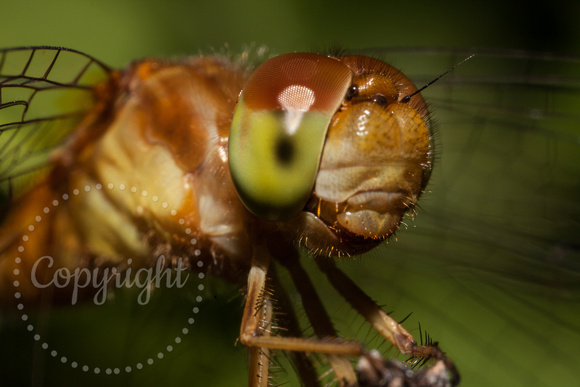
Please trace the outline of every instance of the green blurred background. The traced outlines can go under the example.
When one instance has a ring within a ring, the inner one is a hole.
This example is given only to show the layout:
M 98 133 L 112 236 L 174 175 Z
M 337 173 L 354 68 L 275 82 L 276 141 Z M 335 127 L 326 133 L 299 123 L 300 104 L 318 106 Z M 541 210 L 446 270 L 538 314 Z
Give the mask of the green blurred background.
M 577 384 L 580 305 L 579 301 L 577 237 L 579 213 L 577 202 L 579 155 L 577 118 L 564 132 L 553 128 L 572 115 L 579 101 L 573 90 L 566 91 L 566 117 L 547 123 L 548 133 L 527 122 L 511 127 L 513 116 L 486 121 L 492 110 L 464 108 L 474 116 L 465 117 L 453 109 L 440 108 L 436 113 L 441 151 L 434 181 L 415 222 L 394 241 L 354 263 L 342 262 L 341 267 L 399 320 L 414 312 L 404 325 L 418 336 L 418 321 L 456 362 L 463 376 L 463 386 L 565 386 Z M 265 45 L 277 53 L 323 49 L 335 44 L 354 49 L 419 46 L 517 48 L 576 53 L 580 50 L 580 6 L 574 2 L 551 2 L 532 6 L 527 2 L 429 2 L 257 1 L 26 1 L 0 3 L 0 47 L 31 45 L 59 45 L 84 51 L 117 68 L 143 57 L 174 57 L 218 50 L 227 44 L 234 53 L 250 44 Z M 194 327 L 175 349 L 142 370 L 105 376 L 104 369 L 143 361 L 168 345 L 187 320 L 192 292 L 158 292 L 145 312 L 136 306 L 132 294 L 123 293 L 105 307 L 83 306 L 42 314 L 36 323 L 53 347 L 69 357 L 102 369 L 100 375 L 72 368 L 36 345 L 17 315 L 3 314 L 0 321 L 0 385 L 13 386 L 115 386 L 245 386 L 247 373 L 244 347 L 236 343 L 243 302 L 234 288 L 208 281 L 209 289 Z M 463 96 L 482 106 L 481 95 L 513 100 L 527 94 L 521 105 L 544 109 L 541 98 L 520 89 L 510 94 L 505 88 L 462 93 L 449 91 L 450 84 L 430 89 L 426 97 L 436 101 L 454 101 Z M 366 339 L 375 337 L 328 288 L 320 289 L 341 333 Z M 462 58 L 443 54 L 416 59 L 393 55 L 393 61 L 429 80 Z M 460 73 L 495 73 L 499 60 L 464 65 Z M 567 71 L 576 78 L 579 66 L 557 63 L 542 71 Z M 312 264 L 305 264 L 319 283 L 323 283 Z M 526 68 L 526 62 L 506 71 L 513 73 Z
M 472 3 L 467 10 L 458 2 L 435 1 L 431 2 L 410 1 L 406 2 L 368 1 L 358 5 L 345 1 L 214 1 L 208 2 L 186 1 L 55 1 L 49 2 L 24 0 L 17 2 L 1 2 L 2 19 L 0 41 L 1 46 L 50 44 L 70 47 L 87 52 L 114 66 L 125 66 L 129 61 L 146 56 L 188 55 L 229 44 L 234 51 L 250 43 L 264 44 L 280 52 L 307 50 L 327 47 L 331 42 L 350 48 L 359 48 L 393 46 L 433 46 L 527 48 L 557 51 L 578 50 L 578 6 L 573 2 L 553 2 L 531 6 L 525 1 Z

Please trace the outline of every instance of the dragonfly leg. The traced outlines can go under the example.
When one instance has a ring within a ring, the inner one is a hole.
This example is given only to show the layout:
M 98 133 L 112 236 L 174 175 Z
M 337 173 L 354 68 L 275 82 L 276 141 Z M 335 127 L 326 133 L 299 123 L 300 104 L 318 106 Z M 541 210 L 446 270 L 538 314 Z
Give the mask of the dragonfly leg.
M 322 339 L 311 339 L 300 337 L 282 337 L 272 336 L 263 328 L 268 325 L 263 322 L 263 308 L 271 303 L 263 301 L 268 297 L 265 291 L 266 277 L 270 263 L 269 253 L 266 248 L 256 246 L 248 279 L 247 297 L 241 326 L 240 341 L 245 345 L 252 348 L 321 353 L 332 355 L 351 355 L 360 356 L 363 352 L 363 348 L 359 343 L 340 339 L 335 336 Z M 350 364 L 347 359 L 340 356 L 331 357 L 333 367 L 340 365 L 338 373 L 347 375 L 350 367 L 350 378 L 356 385 L 356 378 Z M 263 375 L 250 375 L 250 383 L 266 382 Z M 265 356 L 255 355 L 252 359 L 254 363 L 265 360 Z M 253 366 L 250 370 L 255 374 L 258 366 Z M 346 386 L 350 384 L 347 379 L 342 384 Z M 264 384 L 254 384 L 251 386 L 261 386 Z
M 294 249 L 290 251 L 294 254 L 278 254 L 277 259 L 289 272 L 296 289 L 300 295 L 304 310 L 309 321 L 315 333 L 319 339 L 324 339 L 338 336 L 329 316 L 307 273 L 301 265 L 299 260 L 299 256 Z M 331 366 L 338 381 L 344 386 L 352 386 L 357 384 L 357 377 L 349 359 L 345 356 L 334 354 L 328 354 L 327 359 Z
M 252 387 L 266 385 L 258 383 L 267 383 L 267 371 L 258 371 L 266 364 L 268 356 L 267 349 L 325 354 L 341 386 L 391 387 L 404 382 L 409 386 L 450 387 L 459 383 L 459 375 L 452 361 L 438 348 L 437 344 L 419 345 L 408 332 L 377 305 L 364 292 L 330 261 L 318 261 L 319 266 L 329 279 L 334 288 L 383 336 L 396 346 L 401 352 L 419 359 L 436 359 L 440 361 L 429 369 L 413 372 L 400 362 L 383 360 L 378 352 L 366 352 L 362 345 L 356 342 L 339 338 L 308 275 L 299 263 L 297 254 L 279 254 L 275 257 L 289 272 L 300 296 L 307 316 L 318 338 L 282 337 L 271 335 L 271 324 L 272 312 L 263 309 L 271 309 L 270 291 L 266 290 L 266 278 L 270 264 L 270 253 L 265 247 L 257 247 L 248 278 L 247 297 L 241 329 L 240 341 L 251 348 L 253 366 L 250 381 Z M 359 356 L 358 377 L 354 372 L 347 356 Z M 276 277 L 272 267 L 271 272 Z
M 268 348 L 260 347 L 249 347 L 249 363 L 250 367 L 249 374 L 249 387 L 265 387 L 269 386 L 269 358 L 270 352 Z M 272 315 L 272 307 L 269 299 L 265 298 L 261 309 L 260 310 L 261 315 L 259 319 L 259 328 L 263 335 L 269 335 L 271 331 Z
M 302 331 L 294 307 L 293 303 L 286 291 L 285 287 L 279 282 L 279 278 L 277 274 L 276 266 L 274 264 L 269 268 L 268 275 L 272 283 L 275 299 L 274 303 L 276 308 L 281 313 L 276 313 L 276 324 L 279 329 L 284 332 L 290 337 L 302 337 Z M 292 361 L 300 379 L 301 384 L 305 387 L 318 387 L 321 385 L 318 374 L 312 360 L 313 360 L 309 353 L 292 351 L 287 354 Z
M 397 387 L 401 386 L 414 387 L 451 387 L 448 371 L 444 361 L 440 360 L 430 368 L 412 372 L 404 365 L 396 360 L 387 360 L 383 359 L 379 352 L 375 350 L 361 356 L 357 366 L 357 370 L 359 377 L 359 387 Z
M 416 341 L 409 332 L 404 329 L 399 323 L 392 318 L 383 310 L 354 282 L 335 266 L 334 260 L 326 259 L 318 259 L 317 262 L 319 267 L 326 275 L 332 285 L 350 305 L 374 327 L 374 329 L 400 350 L 404 354 L 408 354 L 415 358 L 420 358 L 426 360 L 435 359 L 442 361 L 445 366 L 452 376 L 451 385 L 457 385 L 460 379 L 459 374 L 454 364 L 443 352 L 436 343 L 424 345 L 418 345 Z

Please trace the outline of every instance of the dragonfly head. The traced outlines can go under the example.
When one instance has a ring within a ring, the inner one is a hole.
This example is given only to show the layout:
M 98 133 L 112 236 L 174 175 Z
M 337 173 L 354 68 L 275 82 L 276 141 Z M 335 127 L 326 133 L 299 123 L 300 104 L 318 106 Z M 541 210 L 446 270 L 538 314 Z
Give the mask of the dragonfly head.
M 229 145 L 229 162 L 233 180 L 240 198 L 249 210 L 261 218 L 282 223 L 299 232 L 298 240 L 312 251 L 350 254 L 368 250 L 394 233 L 399 226 L 404 215 L 414 207 L 429 178 L 432 167 L 432 136 L 426 104 L 411 81 L 393 67 L 381 61 L 363 56 L 349 56 L 334 58 L 311 54 L 287 54 L 268 60 L 253 73 L 240 96 L 231 127 Z

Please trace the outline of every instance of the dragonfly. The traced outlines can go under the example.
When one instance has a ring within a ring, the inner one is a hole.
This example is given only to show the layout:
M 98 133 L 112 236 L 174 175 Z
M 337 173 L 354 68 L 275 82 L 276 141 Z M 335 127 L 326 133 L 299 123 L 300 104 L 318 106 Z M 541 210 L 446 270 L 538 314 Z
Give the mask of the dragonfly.
M 455 134 L 457 138 L 448 141 L 446 137 L 453 138 L 449 135 L 450 129 L 447 132 L 442 128 L 438 132 L 441 135 L 441 146 L 443 149 L 439 157 L 436 150 L 435 155 L 441 159 L 434 159 L 435 166 L 440 162 L 442 169 L 448 162 L 445 158 L 446 149 L 460 149 L 462 144 L 465 148 L 474 150 L 467 156 L 463 152 L 459 156 L 459 161 L 456 161 L 457 165 L 469 165 L 484 170 L 476 172 L 468 168 L 453 171 L 456 175 L 437 175 L 437 168 L 435 168 L 433 178 L 440 184 L 445 184 L 444 187 L 453 187 L 453 181 L 463 181 L 463 184 L 467 186 L 461 189 L 451 189 L 444 193 L 452 196 L 439 198 L 438 203 L 452 203 L 453 205 L 446 206 L 447 216 L 454 212 L 453 220 L 440 217 L 441 211 L 434 212 L 433 215 L 439 215 L 432 220 L 432 229 L 427 228 L 425 242 L 420 249 L 415 246 L 415 250 L 427 249 L 429 243 L 434 243 L 429 239 L 428 231 L 432 232 L 435 239 L 442 235 L 439 230 L 450 233 L 454 230 L 458 235 L 468 235 L 470 230 L 479 230 L 487 226 L 487 237 L 491 240 L 504 232 L 507 227 L 504 222 L 505 213 L 500 210 L 506 211 L 506 208 L 466 208 L 464 204 L 485 203 L 486 202 L 480 199 L 488 197 L 486 192 L 471 191 L 470 183 L 473 184 L 472 179 L 466 183 L 465 180 L 456 178 L 458 173 L 473 175 L 473 180 L 477 181 L 479 179 L 482 181 L 478 184 L 484 188 L 491 188 L 490 181 L 496 181 L 490 178 L 484 179 L 479 176 L 490 174 L 490 170 L 493 170 L 493 154 L 502 156 L 501 160 L 506 160 L 506 155 L 513 155 L 513 158 L 507 158 L 510 163 L 502 165 L 502 169 L 507 167 L 523 169 L 526 172 L 533 168 L 527 165 L 523 168 L 521 164 L 524 162 L 525 156 L 536 163 L 531 165 L 537 167 L 534 171 L 541 170 L 543 168 L 563 166 L 536 184 L 535 190 L 538 196 L 535 198 L 528 199 L 528 202 L 518 208 L 517 204 L 511 203 L 505 199 L 502 203 L 510 203 L 507 209 L 516 213 L 514 224 L 520 225 L 521 219 L 536 219 L 536 214 L 528 211 L 530 207 L 535 207 L 535 203 L 542 203 L 545 206 L 545 197 L 558 197 L 559 200 L 550 201 L 550 206 L 565 205 L 566 209 L 556 207 L 556 208 L 543 209 L 550 220 L 561 216 L 564 211 L 569 211 L 574 214 L 574 203 L 573 196 L 566 196 L 567 193 L 573 192 L 575 182 L 574 178 L 577 177 L 577 170 L 573 168 L 578 164 L 570 161 L 577 157 L 574 155 L 574 146 L 577 146 L 577 127 L 575 125 L 574 100 L 563 98 L 563 101 L 550 101 L 547 95 L 553 95 L 546 92 L 551 91 L 558 91 L 560 96 L 566 93 L 572 97 L 576 94 L 574 79 L 563 79 L 556 77 L 546 82 L 542 73 L 536 79 L 533 72 L 536 69 L 526 68 L 526 73 L 517 81 L 513 77 L 504 80 L 504 86 L 500 82 L 498 87 L 497 79 L 494 79 L 494 84 L 490 80 L 478 78 L 469 78 L 471 83 L 465 81 L 465 79 L 456 80 L 453 73 L 440 89 L 441 96 L 432 96 L 433 105 L 436 107 L 436 117 L 439 116 L 442 122 L 453 122 L 455 120 L 472 130 L 459 131 Z M 514 255 L 508 264 L 499 262 L 500 256 L 495 256 L 493 254 L 485 254 L 487 260 L 483 266 L 482 258 L 478 258 L 472 261 L 465 260 L 467 258 L 463 256 L 458 256 L 456 247 L 449 246 L 448 249 L 434 249 L 431 252 L 433 262 L 425 266 L 432 267 L 438 263 L 437 255 L 441 255 L 439 262 L 447 262 L 448 268 L 460 271 L 459 275 L 455 275 L 454 278 L 465 278 L 465 274 L 478 269 L 478 278 L 482 278 L 481 269 L 487 270 L 490 276 L 496 275 L 507 281 L 497 288 L 506 299 L 505 294 L 513 295 L 513 299 L 524 305 L 524 298 L 518 298 L 518 283 L 509 283 L 508 280 L 517 281 L 530 275 L 525 284 L 536 283 L 538 293 L 542 292 L 548 300 L 556 294 L 560 297 L 557 301 L 569 304 L 578 301 L 573 292 L 573 286 L 577 271 L 575 271 L 574 263 L 577 262 L 574 258 L 577 258 L 573 236 L 569 236 L 564 233 L 558 234 L 558 236 L 546 237 L 550 233 L 544 229 L 538 236 L 538 246 L 530 246 L 527 251 L 521 252 L 521 246 L 518 246 L 518 239 L 512 240 L 508 243 L 505 237 L 498 238 L 499 240 L 489 245 L 497 249 L 499 244 L 502 250 Z M 64 128 L 68 127 L 71 129 L 81 127 L 87 120 L 96 120 L 96 123 L 108 116 L 105 112 L 112 106 L 100 106 L 97 104 L 97 110 L 92 116 L 87 114 L 82 108 L 80 113 L 74 111 L 67 114 L 61 113 L 55 116 L 42 117 L 39 121 L 32 117 L 32 112 L 27 109 L 37 106 L 35 104 L 15 104 L 10 102 L 8 107 L 23 106 L 30 122 L 35 125 L 48 125 L 48 127 L 57 127 L 53 122 L 59 122 L 59 132 L 47 135 L 46 130 L 38 130 L 41 126 L 34 126 L 31 124 L 28 127 L 30 130 L 37 130 L 35 133 L 45 137 L 45 139 L 33 139 L 30 133 L 25 133 L 22 128 L 17 131 L 11 142 L 13 145 L 22 139 L 22 141 L 34 141 L 33 146 L 38 144 L 34 154 L 39 156 L 42 165 L 48 156 L 45 153 L 50 150 L 50 154 L 54 161 L 54 158 L 60 160 L 60 163 L 66 163 L 69 156 L 66 152 L 51 150 L 53 145 L 60 143 L 66 134 Z M 88 74 L 87 62 L 89 66 L 96 66 L 104 73 L 102 75 L 107 79 L 124 78 L 92 58 L 71 51 L 64 52 L 73 54 L 73 57 L 84 58 L 88 61 L 82 61 L 81 70 L 73 72 L 79 78 L 73 80 L 71 84 L 75 86 L 71 88 L 86 93 L 96 93 L 101 99 L 119 104 L 125 102 L 123 98 L 119 98 L 112 101 L 111 92 L 106 86 L 94 87 L 95 81 L 89 81 L 87 85 L 82 84 L 82 76 Z M 522 154 L 521 142 L 535 136 L 541 139 L 539 143 L 530 143 L 529 148 L 523 147 L 523 150 L 542 148 L 542 158 L 535 153 L 533 155 L 524 155 L 524 159 L 517 158 Z M 81 148 L 92 139 L 82 135 L 66 137 L 67 147 L 65 149 L 73 149 L 76 152 L 78 148 Z M 520 101 L 509 98 L 508 91 L 513 89 L 514 85 L 530 90 L 529 101 Z M 566 315 L 561 315 L 559 320 L 551 317 L 547 319 L 553 323 L 554 329 L 562 326 L 571 331 L 572 338 L 578 332 L 575 325 L 566 321 Z M 508 194 L 521 193 L 518 181 L 503 181 L 505 192 L 499 191 L 498 194 L 504 197 Z M 150 67 L 140 68 L 135 72 L 139 76 L 147 76 L 158 67 L 164 67 L 162 62 L 142 62 L 148 64 Z M 517 70 L 522 70 L 522 66 L 531 66 L 530 63 L 535 63 L 529 56 L 523 57 L 515 56 L 509 59 L 513 61 L 512 66 L 518 66 Z M 496 134 L 498 138 L 503 138 L 502 146 L 485 148 L 489 146 L 480 136 Z M 18 195 L 13 193 L 21 189 L 17 178 L 21 174 L 12 172 L 7 195 Z M 139 190 L 140 200 L 152 200 L 147 197 L 149 195 L 153 196 L 155 182 L 147 186 L 147 196 L 142 189 Z M 279 286 L 275 286 L 270 290 L 274 294 L 278 296 L 272 296 L 272 299 L 284 306 L 283 297 Z M 552 316 L 550 311 L 540 309 L 543 307 L 541 303 L 536 306 L 530 307 L 526 311 L 536 311 L 536 315 Z M 25 176 L 29 170 L 37 170 L 34 159 L 30 157 L 27 158 L 30 160 L 28 165 L 17 165 L 23 168 L 23 173 Z M 465 249 L 465 245 L 482 243 L 473 236 L 471 240 L 467 238 L 459 241 L 459 247 Z M 258 304 L 263 310 L 269 310 L 268 298 L 263 296 L 256 297 L 262 300 L 253 304 Z M 243 86 L 236 87 L 234 92 L 230 91 L 229 102 L 232 104 L 237 98 L 239 90 L 245 89 Z M 46 74 L 46 68 L 56 67 L 57 62 L 49 55 L 47 60 L 48 65 L 40 66 Z M 530 240 L 524 237 L 536 233 L 536 227 L 517 236 L 514 231 L 514 237 L 520 237 L 520 240 Z M 261 364 L 264 358 L 269 358 L 264 352 L 253 353 L 254 358 L 262 358 L 252 364 Z M 556 261 L 550 272 L 544 270 L 548 266 L 542 260 L 551 259 Z M 480 224 L 461 223 L 461 219 L 480 218 Z M 567 228 L 574 227 L 573 217 L 564 217 Z M 298 330 L 290 325 L 277 328 L 288 332 L 297 332 Z M 358 262 L 357 265 L 348 268 L 356 272 L 360 266 L 368 266 L 369 262 Z M 15 67 L 27 66 L 30 50 L 23 50 L 28 54 L 24 55 L 25 61 Z M 503 106 L 497 100 L 486 101 L 485 98 L 489 98 L 491 94 L 499 95 Z M 186 225 L 172 231 L 178 235 L 187 231 Z M 233 79 L 228 81 L 244 83 L 248 75 L 240 76 L 239 79 Z M 434 188 L 432 193 L 428 193 L 427 200 L 436 200 L 433 197 L 437 194 L 437 190 Z M 471 282 L 459 284 L 461 288 L 468 291 L 470 286 L 473 286 Z M 36 79 L 37 81 L 50 83 L 40 77 L 27 76 L 26 80 Z M 398 243 L 389 243 L 385 251 L 392 250 L 394 246 L 396 250 Z M 545 335 L 535 339 L 541 344 L 548 341 Z M 291 282 L 293 281 L 298 267 L 290 270 Z M 546 60 L 549 63 L 552 61 L 548 58 L 536 58 L 535 61 L 541 63 Z M 558 343 L 552 344 L 555 354 L 562 345 Z M 220 74 L 220 65 L 213 67 L 214 74 Z M 533 94 L 538 93 L 541 103 L 538 106 Z M 327 266 L 325 270 L 330 270 L 332 273 L 340 273 L 340 271 L 336 271 L 332 265 L 330 269 Z M 527 121 L 523 123 L 514 122 L 516 118 L 524 118 Z M 569 146 L 570 152 L 563 152 L 559 148 Z M 278 270 L 269 272 L 269 275 L 278 277 Z M 192 250 L 194 257 L 197 251 L 201 252 L 203 248 L 195 248 Z M 568 362 L 574 364 L 576 360 L 569 355 Z M 424 215 L 428 217 L 430 212 L 426 209 L 426 214 L 420 214 L 417 221 Z M 260 327 L 261 332 L 269 332 L 270 328 Z M 280 247 L 276 251 L 280 257 L 284 255 Z M 559 123 L 551 128 L 546 126 L 547 123 Z M 468 101 L 467 103 L 457 105 L 457 100 Z M 18 154 L 12 158 L 21 161 L 22 157 Z M 125 188 L 129 191 L 136 185 L 127 185 Z M 16 152 L 21 151 L 20 146 L 10 150 Z M 211 266 L 212 262 L 202 262 L 202 265 Z M 308 243 L 316 243 L 303 240 L 302 243 L 309 247 Z M 260 320 L 262 324 L 272 319 L 268 318 Z M 511 178 L 519 175 L 513 172 L 508 176 Z M 311 248 L 313 252 L 319 252 L 319 247 Z M 531 340 L 534 335 L 528 332 L 525 332 Z M 500 218 L 501 222 L 492 222 L 494 218 Z M 306 300 L 313 298 L 311 294 L 303 298 Z M 501 311 L 489 308 L 501 316 Z M 212 74 L 211 69 L 206 69 L 204 73 Z M 534 265 L 542 267 L 542 270 L 535 270 Z M 528 328 L 530 324 L 519 324 L 525 328 Z M 453 197 L 458 191 L 463 196 Z M 413 95 L 413 92 L 407 92 L 404 94 L 407 96 Z M 499 224 L 500 231 L 492 229 Z M 162 117 L 162 108 L 158 115 L 150 115 Z M 306 310 L 309 307 L 308 302 L 304 301 Z M 528 182 L 530 179 L 524 179 L 529 176 L 522 176 L 522 179 Z M 264 208 L 253 209 L 260 213 Z M 430 159 L 422 164 L 430 164 L 432 162 Z M 305 360 L 294 360 L 298 363 L 305 362 Z M 175 107 L 175 103 L 169 103 L 168 106 Z M 188 141 L 182 141 L 178 144 L 187 144 Z M 315 331 L 318 329 L 315 326 L 309 327 Z M 267 248 L 273 250 L 276 246 L 269 246 Z M 480 144 L 487 144 L 480 150 Z M 467 255 L 474 254 L 467 249 Z M 565 293 L 568 299 L 561 299 Z M 111 153 L 116 154 L 121 153 L 116 150 Z M 157 182 L 157 187 L 165 184 Z M 291 228 L 299 228 L 295 223 Z M 563 194 L 561 188 L 567 188 Z M 148 237 L 154 239 L 154 235 L 148 235 Z M 406 253 L 406 259 L 409 259 L 409 253 Z M 51 101 L 58 99 L 51 96 Z M 492 110 L 495 114 L 487 115 Z M 452 141 L 459 141 L 459 146 Z M 71 197 L 76 194 L 73 192 L 69 194 Z M 92 214 L 97 219 L 99 214 Z M 167 226 L 157 225 L 163 229 Z M 196 247 L 199 238 L 194 238 L 196 240 Z M 169 253 L 160 248 L 161 252 Z M 480 300 L 475 297 L 476 295 L 472 295 L 472 298 Z M 131 98 L 125 97 L 131 103 Z M 559 160 L 560 157 L 564 157 L 565 160 Z M 563 310 L 565 311 L 570 309 L 564 307 Z M 196 157 L 195 153 L 189 157 Z M 217 188 L 211 192 L 218 192 Z M 529 293 L 529 286 L 525 286 Z M 249 313 L 245 312 L 245 319 Z M 405 286 L 412 287 L 411 283 Z M 423 290 L 423 293 L 427 293 L 428 290 Z M 429 91 L 435 87 L 431 87 L 427 90 Z M 131 82 L 126 87 L 131 87 Z M 222 119 L 227 122 L 227 117 Z M 408 251 L 413 251 L 413 246 Z M 357 96 L 352 97 L 356 101 Z M 167 96 L 167 102 L 171 102 Z M 379 101 L 379 105 L 385 102 Z M 102 127 L 108 127 L 105 123 Z M 500 176 L 506 176 L 506 174 L 500 174 Z M 145 186 L 142 182 L 139 186 Z M 82 184 L 79 184 L 79 188 L 82 188 Z M 343 257 L 341 261 L 348 259 Z M 298 293 L 304 289 L 298 289 Z M 425 297 L 425 294 L 421 294 L 421 297 Z M 485 89 L 493 86 L 490 90 Z M 114 367 L 111 372 L 115 373 Z M 63 52 L 58 50 L 53 50 L 57 52 Z M 245 98 L 243 93 L 241 99 Z M 481 155 L 477 153 L 484 151 Z M 214 267 L 213 270 L 220 271 Z M 385 284 L 382 286 L 384 292 Z M 11 110 L 6 108 L 3 111 Z M 557 291 L 563 288 L 564 291 Z M 336 376 L 333 377 L 336 383 Z M 61 88 L 56 88 L 58 92 Z M 351 293 L 354 288 L 350 288 Z M 291 300 L 286 303 L 291 304 Z M 529 376 L 533 380 L 533 375 Z M 568 62 L 573 63 L 572 59 Z M 9 170 L 14 171 L 13 167 Z M 443 349 L 445 344 L 442 342 Z M 106 373 L 107 369 L 102 370 Z M 48 137 L 48 146 L 46 137 Z M 70 168 L 70 165 L 67 165 L 67 168 Z M 142 204 L 141 207 L 147 207 Z M 445 240 L 454 240 L 451 238 Z M 71 121 L 70 125 L 67 120 Z M 91 135 L 98 136 L 94 133 Z M 114 147 L 115 144 L 109 146 Z M 365 283 L 365 279 L 361 283 Z

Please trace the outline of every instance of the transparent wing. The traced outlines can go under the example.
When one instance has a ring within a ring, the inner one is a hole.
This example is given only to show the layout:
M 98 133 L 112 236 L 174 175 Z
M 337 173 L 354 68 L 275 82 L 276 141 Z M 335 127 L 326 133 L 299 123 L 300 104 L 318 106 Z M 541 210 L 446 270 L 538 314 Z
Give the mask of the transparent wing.
M 93 104 L 93 86 L 109 76 L 110 70 L 106 65 L 87 55 L 74 50 L 54 47 L 25 47 L 0 50 L 0 195 L 4 198 L 16 195 L 26 188 L 33 172 L 37 172 L 46 164 L 50 153 L 69 133 Z

